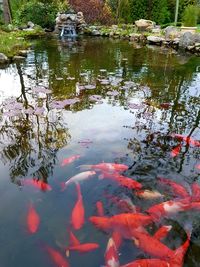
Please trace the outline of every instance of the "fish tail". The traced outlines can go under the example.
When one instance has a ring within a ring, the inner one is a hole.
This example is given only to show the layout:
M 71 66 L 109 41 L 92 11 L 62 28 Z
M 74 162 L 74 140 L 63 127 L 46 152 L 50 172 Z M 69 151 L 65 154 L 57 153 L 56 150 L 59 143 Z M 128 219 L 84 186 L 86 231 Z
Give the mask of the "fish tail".
M 79 170 L 83 170 L 81 171 L 92 169 L 92 166 L 94 165 L 81 165 L 77 167 L 81 169 Z

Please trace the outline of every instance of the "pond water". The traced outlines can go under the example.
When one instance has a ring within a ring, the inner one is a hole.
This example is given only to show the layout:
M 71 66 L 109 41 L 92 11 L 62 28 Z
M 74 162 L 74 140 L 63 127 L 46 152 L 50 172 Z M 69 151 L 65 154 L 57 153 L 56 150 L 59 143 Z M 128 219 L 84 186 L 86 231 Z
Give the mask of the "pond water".
M 200 137 L 200 59 L 194 56 L 177 54 L 173 51 L 154 47 L 145 47 L 135 46 L 127 41 L 96 38 L 90 39 L 85 38 L 74 41 L 64 42 L 54 39 L 45 39 L 34 42 L 33 47 L 25 62 L 11 65 L 6 69 L 0 70 L 0 203 L 0 266 L 5 267 L 46 267 L 57 266 L 48 253 L 47 246 L 59 251 L 65 258 L 65 250 L 69 243 L 69 229 L 73 229 L 71 225 L 71 214 L 77 199 L 76 186 L 72 183 L 63 190 L 63 183 L 80 172 L 79 165 L 89 165 L 101 163 L 114 163 L 127 165 L 128 169 L 121 174 L 141 183 L 144 189 L 157 190 L 164 196 L 159 200 L 140 199 L 134 190 L 121 185 L 112 179 L 99 179 L 101 172 L 95 169 L 96 175 L 80 183 L 85 211 L 85 222 L 82 228 L 73 232 L 81 243 L 95 242 L 101 246 L 97 249 L 87 253 L 71 252 L 68 261 L 72 267 L 86 266 L 91 267 L 99 267 L 105 265 L 104 256 L 110 233 L 97 228 L 87 219 L 91 216 L 97 216 L 96 202 L 100 200 L 103 204 L 105 216 L 111 217 L 112 215 L 127 212 L 117 205 L 116 197 L 122 200 L 127 199 L 144 213 L 151 206 L 171 199 L 177 201 L 170 188 L 161 184 L 158 180 L 159 175 L 183 185 L 192 196 L 191 185 L 195 182 L 200 182 L 200 150 L 198 141 Z M 151 235 L 162 225 L 172 225 L 172 229 L 162 242 L 173 250 L 179 247 L 186 239 L 185 225 L 190 222 L 192 226 L 191 242 L 184 260 L 184 266 L 200 266 L 200 208 L 176 213 L 148 226 L 148 230 Z M 138 259 L 149 258 L 149 254 L 134 245 L 133 241 L 124 239 L 119 249 L 120 266 Z M 40 216 L 40 225 L 36 233 L 31 233 L 26 221 L 31 204 Z M 52 191 L 36 189 L 38 183 L 31 183 L 32 178 L 48 183 L 51 187 Z M 80 155 L 75 161 L 65 165 L 63 160 L 74 155 Z M 184 139 L 173 134 L 179 134 L 190 137 L 191 143 Z

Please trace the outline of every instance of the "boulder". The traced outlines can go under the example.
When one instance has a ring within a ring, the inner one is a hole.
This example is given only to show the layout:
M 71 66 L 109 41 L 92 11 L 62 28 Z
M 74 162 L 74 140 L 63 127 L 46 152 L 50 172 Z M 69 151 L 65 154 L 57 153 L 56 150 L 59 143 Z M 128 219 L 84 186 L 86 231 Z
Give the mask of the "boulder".
M 137 33 L 133 33 L 129 35 L 130 39 L 130 41 L 132 41 L 135 42 L 133 41 L 139 42 L 141 37 L 141 34 Z
M 5 54 L 1 53 L 0 54 L 0 64 L 5 64 L 9 62 L 9 60 L 7 56 Z
M 26 57 L 28 53 L 28 51 L 26 50 L 20 50 L 18 54 L 20 55 L 18 56 Z
M 177 27 L 173 26 L 169 26 L 164 29 L 165 35 L 165 39 L 172 39 L 180 37 L 180 31 Z
M 186 47 L 191 46 L 195 44 L 195 35 L 190 32 L 186 32 L 182 35 L 181 36 L 179 42 L 179 47 L 182 48 L 188 48 Z
M 30 20 L 27 24 L 27 27 L 33 29 L 35 26 L 36 25 L 32 22 Z
M 13 57 L 13 61 L 22 61 L 26 58 L 22 56 L 17 56 L 17 55 Z
M 165 42 L 165 39 L 161 37 L 157 36 L 149 36 L 148 35 L 147 40 L 149 44 L 161 45 L 163 42 L 164 40 Z
M 153 29 L 154 27 L 155 29 L 155 24 L 156 26 L 155 22 L 154 22 L 150 20 L 141 19 L 136 21 L 135 20 L 135 25 L 139 31 L 149 31 Z

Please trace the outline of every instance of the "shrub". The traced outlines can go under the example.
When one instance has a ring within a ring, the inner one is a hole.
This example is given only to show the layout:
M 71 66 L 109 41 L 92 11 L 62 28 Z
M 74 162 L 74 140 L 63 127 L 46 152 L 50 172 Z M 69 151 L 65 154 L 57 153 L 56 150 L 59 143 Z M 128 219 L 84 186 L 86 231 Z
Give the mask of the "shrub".
M 76 12 L 80 12 L 79 11 L 83 12 L 85 19 L 87 23 L 93 23 L 110 24 L 114 21 L 113 20 L 111 9 L 107 3 L 103 1 L 95 0 L 89 0 L 85 1 L 81 0 L 69 0 L 70 5 L 71 5 Z
M 55 24 L 55 20 L 57 12 L 62 8 L 63 9 L 68 7 L 66 5 L 62 5 L 62 2 L 60 1 L 56 3 L 56 1 L 46 2 L 46 3 L 35 1 L 30 1 L 32 2 L 27 2 L 21 6 L 17 14 L 16 19 L 17 24 L 26 23 L 29 21 L 31 21 L 36 24 L 44 28 L 53 28 Z
M 188 5 L 190 6 L 187 6 L 183 14 L 183 20 L 182 18 L 184 26 L 193 27 L 197 25 L 198 11 L 198 7 L 193 5 Z

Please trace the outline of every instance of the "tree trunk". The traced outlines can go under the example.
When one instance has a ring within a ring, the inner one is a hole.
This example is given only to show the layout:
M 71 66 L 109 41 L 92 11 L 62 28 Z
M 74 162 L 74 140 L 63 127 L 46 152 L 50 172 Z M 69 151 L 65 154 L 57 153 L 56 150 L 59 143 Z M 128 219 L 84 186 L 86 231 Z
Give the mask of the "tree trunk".
M 5 24 L 10 24 L 12 21 L 11 13 L 10 4 L 9 0 L 3 0 L 3 12 L 4 20 Z

